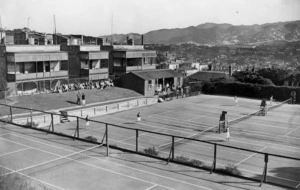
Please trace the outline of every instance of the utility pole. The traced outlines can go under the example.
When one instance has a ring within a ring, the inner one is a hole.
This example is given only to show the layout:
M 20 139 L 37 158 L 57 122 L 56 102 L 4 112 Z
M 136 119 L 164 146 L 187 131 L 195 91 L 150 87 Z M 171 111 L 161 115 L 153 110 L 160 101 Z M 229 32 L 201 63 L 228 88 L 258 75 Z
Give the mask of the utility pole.
M 27 28 L 29 29 L 30 16 L 29 18 L 28 16 L 27 21 Z
M 56 30 L 56 22 L 55 15 L 53 15 L 54 19 L 54 31 L 55 41 L 55 45 L 57 45 L 57 41 Z M 54 39 L 53 38 L 53 40 L 54 40 Z
M 2 22 L 1 13 L 0 16 L 0 34 L 1 32 L 0 40 L 0 44 L 2 44 L 2 32 L 4 31 L 2 27 Z
M 113 36 L 113 15 L 112 13 L 112 17 L 111 28 L 111 45 L 113 45 L 113 39 L 114 41 Z

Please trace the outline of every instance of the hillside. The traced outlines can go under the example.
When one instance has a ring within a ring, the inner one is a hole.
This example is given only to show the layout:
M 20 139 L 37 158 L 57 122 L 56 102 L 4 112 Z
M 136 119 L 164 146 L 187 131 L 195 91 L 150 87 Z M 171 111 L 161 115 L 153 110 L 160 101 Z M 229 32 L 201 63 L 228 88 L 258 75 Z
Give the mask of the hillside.
M 237 26 L 229 24 L 221 24 L 209 23 L 201 24 L 197 26 L 191 26 L 186 28 L 164 29 L 156 30 L 143 34 L 145 43 L 164 44 L 180 44 L 185 43 L 204 44 L 208 44 L 212 45 L 217 44 L 221 45 L 222 44 L 258 44 L 271 43 L 274 41 L 295 41 L 300 40 L 300 21 L 292 21 L 288 22 L 269 23 L 260 25 L 241 25 Z M 132 33 L 128 34 L 114 34 L 114 41 L 117 43 L 126 43 L 126 36 L 134 37 L 136 45 L 140 43 L 140 34 Z M 109 36 L 101 36 L 104 37 L 111 37 Z

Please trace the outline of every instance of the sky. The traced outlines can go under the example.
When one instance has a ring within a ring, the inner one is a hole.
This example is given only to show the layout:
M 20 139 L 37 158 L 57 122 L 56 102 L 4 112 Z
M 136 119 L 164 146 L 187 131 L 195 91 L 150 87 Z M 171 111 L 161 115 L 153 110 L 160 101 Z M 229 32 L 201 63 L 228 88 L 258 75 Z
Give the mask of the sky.
M 29 22 L 29 28 L 41 32 L 53 33 L 54 29 L 54 14 L 56 22 L 56 31 L 65 34 L 81 34 L 95 36 L 108 35 L 112 33 L 125 34 L 133 32 L 136 33 L 146 33 L 152 30 L 175 28 L 183 28 L 209 22 L 216 23 L 227 23 L 235 25 L 248 25 L 287 21 L 300 20 L 300 0 L 0 0 L 0 13 L 3 28 L 11 29 L 27 27 Z

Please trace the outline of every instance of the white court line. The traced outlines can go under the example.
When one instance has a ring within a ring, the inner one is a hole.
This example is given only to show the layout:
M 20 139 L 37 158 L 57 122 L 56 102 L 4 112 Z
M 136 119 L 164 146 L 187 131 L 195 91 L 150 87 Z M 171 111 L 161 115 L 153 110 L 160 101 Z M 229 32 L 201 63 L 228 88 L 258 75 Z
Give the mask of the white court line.
M 271 134 L 267 133 L 258 131 L 244 130 L 243 128 L 243 131 L 253 132 L 267 134 L 265 135 L 260 134 L 261 136 L 265 136 L 275 138 L 269 135 Z M 261 146 L 261 144 L 249 143 L 245 143 L 244 139 L 243 141 L 237 141 L 235 142 L 240 142 L 246 144 Z M 206 130 L 203 131 L 206 131 L 215 127 L 217 126 L 215 126 Z M 280 139 L 282 136 L 280 136 L 276 137 L 276 138 Z M 276 149 L 280 149 L 281 148 L 271 147 L 272 148 Z M 298 139 L 299 138 L 293 137 L 288 137 L 290 138 L 294 138 Z M 298 151 L 289 150 L 289 151 L 296 152 Z M 286 146 L 289 147 L 293 147 L 291 146 Z M 272 143 L 268 143 L 266 144 L 270 144 Z M 208 136 L 210 135 L 205 135 Z M 167 120 L 169 120 L 168 118 Z M 178 121 L 177 123 L 179 123 Z M 183 123 L 182 121 L 181 123 Z M 212 135 L 211 137 L 213 137 Z M 297 148 L 296 146 L 295 148 Z
M 296 187 L 297 189 L 300 185 L 300 182 Z
M 287 136 L 300 128 L 300 126 L 298 127 L 286 134 L 283 136 Z
M 239 165 L 250 158 L 256 155 L 257 154 L 259 153 L 254 153 L 252 154 L 246 158 L 234 165 L 234 166 L 238 166 Z M 267 146 L 265 146 L 265 147 L 259 150 L 259 152 L 263 151 L 265 149 L 269 147 Z
M 82 154 L 82 155 L 90 158 L 97 159 L 97 160 L 109 163 L 120 166 L 135 170 L 136 171 L 142 172 L 145 173 L 156 176 L 181 182 L 181 183 L 190 184 L 190 183 L 183 181 L 182 181 L 157 174 L 153 173 L 143 170 L 142 170 L 132 167 L 117 163 L 103 159 L 101 159 L 97 157 L 90 156 Z M 29 139 L 25 137 L 18 135 L 12 134 L 12 135 L 35 142 L 49 146 L 53 147 L 67 151 L 71 152 L 75 152 L 74 151 L 62 148 L 57 146 L 51 145 L 38 141 L 31 139 Z M 276 178 L 288 181 L 299 183 L 299 181 L 297 181 L 289 179 L 276 176 L 273 176 L 271 177 Z M 249 172 L 250 173 L 261 174 L 261 173 L 245 169 L 240 169 L 240 170 Z M 226 165 L 218 164 L 216 165 L 224 166 Z M 205 161 L 208 162 L 212 162 L 210 161 Z M 192 184 L 190 185 L 194 185 L 196 184 Z
M 29 147 L 22 149 L 11 152 L 5 153 L 0 155 L 0 157 L 3 156 L 15 153 L 19 152 L 30 149 Z
M 184 181 L 179 180 L 169 177 L 157 174 L 143 170 L 138 169 L 133 167 L 131 167 L 121 164 L 110 161 L 103 159 L 102 159 L 95 157 L 82 154 L 81 155 L 91 158 L 96 159 L 100 161 L 109 163 L 120 166 L 124 167 L 137 171 L 144 173 L 145 173 L 156 176 L 178 182 L 197 187 L 204 189 L 210 190 L 214 190 L 203 186 L 202 186 L 194 184 Z M 75 152 L 73 151 L 56 146 L 47 144 L 46 143 L 42 143 L 39 141 L 38 141 L 31 139 L 18 135 L 12 134 L 12 135 L 35 142 L 42 144 L 48 145 L 49 146 L 54 147 L 71 152 Z M 148 182 L 146 183 L 154 184 L 156 183 Z M 126 176 L 125 174 L 121 174 L 120 172 L 120 175 L 124 175 Z M 75 161 L 80 162 L 80 161 L 75 160 Z M 129 177 L 131 177 L 132 176 L 127 176 Z M 105 168 L 104 170 L 106 170 Z M 114 172 L 113 170 L 112 172 Z
M 159 185 L 156 184 L 152 186 L 144 190 L 149 190 Z

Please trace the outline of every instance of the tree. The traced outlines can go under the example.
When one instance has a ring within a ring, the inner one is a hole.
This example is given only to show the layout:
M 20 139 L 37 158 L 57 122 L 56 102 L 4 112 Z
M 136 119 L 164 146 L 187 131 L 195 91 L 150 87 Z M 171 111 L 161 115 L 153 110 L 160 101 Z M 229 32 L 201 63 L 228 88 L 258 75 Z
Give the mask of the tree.
M 291 71 L 283 68 L 271 67 L 273 68 L 264 68 L 257 71 L 258 74 L 265 78 L 267 78 L 271 80 L 274 84 L 280 86 L 284 84 L 284 79 L 286 79 L 291 73 Z
M 253 72 L 249 70 L 245 70 L 245 71 L 234 72 L 232 76 L 238 81 L 244 83 L 260 84 L 263 85 L 274 85 L 272 81 L 261 76 L 256 72 Z

